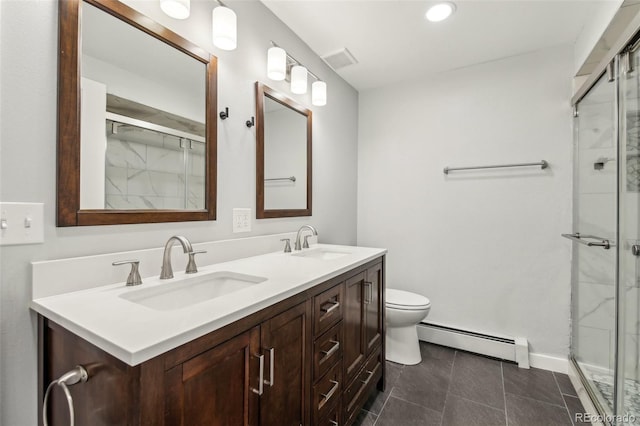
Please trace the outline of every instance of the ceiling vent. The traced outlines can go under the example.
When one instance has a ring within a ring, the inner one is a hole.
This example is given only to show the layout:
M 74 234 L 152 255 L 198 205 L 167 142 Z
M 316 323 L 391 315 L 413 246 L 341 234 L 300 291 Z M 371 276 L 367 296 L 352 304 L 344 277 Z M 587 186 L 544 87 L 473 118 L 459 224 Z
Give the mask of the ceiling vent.
M 337 70 L 344 67 L 358 63 L 358 62 L 355 58 L 347 48 L 344 48 L 336 52 L 321 57 L 332 69 Z

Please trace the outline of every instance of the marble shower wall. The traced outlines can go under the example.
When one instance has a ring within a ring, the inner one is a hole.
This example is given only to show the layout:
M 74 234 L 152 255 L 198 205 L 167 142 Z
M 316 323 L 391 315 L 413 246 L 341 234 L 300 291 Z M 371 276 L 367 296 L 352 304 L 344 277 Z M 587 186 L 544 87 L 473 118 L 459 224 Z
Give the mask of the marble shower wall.
M 181 149 L 178 138 L 160 134 L 161 142 L 151 144 L 128 139 L 120 135 L 107 137 L 105 205 L 109 209 L 204 209 L 205 169 L 204 144 L 192 142 L 192 148 Z M 187 159 L 185 164 L 185 154 Z

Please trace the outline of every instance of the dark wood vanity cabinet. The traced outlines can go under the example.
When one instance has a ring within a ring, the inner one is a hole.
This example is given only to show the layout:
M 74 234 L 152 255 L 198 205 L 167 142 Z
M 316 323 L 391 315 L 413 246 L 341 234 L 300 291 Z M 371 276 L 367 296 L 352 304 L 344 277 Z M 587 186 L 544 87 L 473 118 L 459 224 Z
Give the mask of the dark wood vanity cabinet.
M 44 318 L 39 318 L 39 369 L 40 413 L 44 391 L 49 382 L 77 364 L 83 364 L 89 372 L 89 381 L 69 387 L 75 403 L 76 424 L 107 425 L 225 425 L 350 425 L 376 386 L 382 391 L 384 384 L 383 256 L 354 269 L 136 366 L 129 366 L 56 324 Z M 66 401 L 60 391 L 54 391 L 49 406 L 49 425 L 68 425 Z
M 344 331 L 345 336 L 344 355 L 344 362 L 345 390 L 343 399 L 344 419 L 344 424 L 351 424 L 354 420 L 374 384 L 381 379 L 384 366 L 384 347 L 383 343 L 384 327 L 384 288 L 383 263 L 376 263 L 347 279 L 345 283 L 345 306 Z
M 165 403 L 166 415 L 165 420 L 167 425 L 245 425 L 308 424 L 308 396 L 309 370 L 306 366 L 310 351 L 308 340 L 310 325 L 310 303 L 303 302 L 249 330 L 167 371 L 165 381 L 167 388 Z
M 231 339 L 168 370 L 165 374 L 165 425 L 222 425 L 226 424 L 243 425 L 256 425 L 258 421 L 260 398 L 253 390 L 258 388 L 256 354 L 260 353 L 260 327 L 255 327 Z

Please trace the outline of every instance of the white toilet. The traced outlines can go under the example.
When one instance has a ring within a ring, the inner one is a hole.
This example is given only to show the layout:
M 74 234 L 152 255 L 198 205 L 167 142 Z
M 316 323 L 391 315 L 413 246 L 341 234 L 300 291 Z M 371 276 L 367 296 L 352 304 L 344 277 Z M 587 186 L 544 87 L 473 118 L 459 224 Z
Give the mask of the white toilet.
M 428 314 L 431 306 L 429 299 L 421 295 L 397 289 L 387 288 L 386 293 L 385 311 L 386 317 L 386 360 L 405 365 L 414 365 L 421 362 L 421 357 L 417 333 L 417 324 L 423 320 Z

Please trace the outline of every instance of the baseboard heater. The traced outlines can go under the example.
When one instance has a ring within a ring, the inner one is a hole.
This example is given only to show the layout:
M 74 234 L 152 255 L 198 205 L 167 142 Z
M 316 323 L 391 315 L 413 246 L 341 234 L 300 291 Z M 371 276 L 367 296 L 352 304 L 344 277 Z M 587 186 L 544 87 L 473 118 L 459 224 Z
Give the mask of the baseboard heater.
M 489 335 L 472 331 L 459 329 L 438 324 L 423 322 L 417 325 L 418 336 L 420 340 L 440 345 L 454 348 L 484 355 L 492 357 L 516 362 L 520 368 L 530 368 L 529 357 L 528 342 L 526 338 L 518 337 L 512 338 Z

